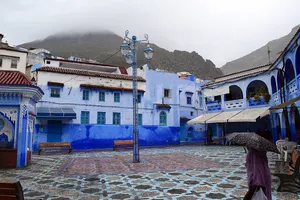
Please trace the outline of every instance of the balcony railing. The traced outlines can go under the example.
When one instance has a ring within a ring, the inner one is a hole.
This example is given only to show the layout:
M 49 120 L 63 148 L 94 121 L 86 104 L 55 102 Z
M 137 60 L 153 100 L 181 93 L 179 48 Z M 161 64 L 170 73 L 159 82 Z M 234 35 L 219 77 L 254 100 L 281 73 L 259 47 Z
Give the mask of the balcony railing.
M 279 105 L 281 103 L 280 96 L 280 91 L 278 91 L 272 95 L 272 98 L 274 105 Z
M 243 99 L 239 99 L 237 100 L 225 101 L 225 109 L 231 110 L 232 109 L 243 108 L 244 106 L 244 101 Z
M 265 105 L 269 103 L 267 102 L 266 102 L 263 96 L 260 96 L 259 99 L 254 99 L 253 97 L 249 99 L 249 106 L 254 106 Z
M 217 100 L 215 101 L 211 101 L 206 103 L 207 109 L 208 111 L 212 111 L 221 110 L 222 108 L 221 103 Z
M 293 80 L 289 83 L 287 85 L 288 91 L 288 95 L 292 95 L 297 92 L 297 82 L 295 78 L 294 80 Z

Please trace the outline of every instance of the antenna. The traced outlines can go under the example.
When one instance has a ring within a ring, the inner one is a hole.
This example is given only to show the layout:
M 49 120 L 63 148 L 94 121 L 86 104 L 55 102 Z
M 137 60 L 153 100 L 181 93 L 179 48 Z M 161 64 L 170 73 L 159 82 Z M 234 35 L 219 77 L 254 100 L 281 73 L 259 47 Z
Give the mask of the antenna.
M 268 50 L 268 54 L 269 64 L 271 64 L 271 60 L 270 55 L 271 52 L 269 46 L 267 46 Z

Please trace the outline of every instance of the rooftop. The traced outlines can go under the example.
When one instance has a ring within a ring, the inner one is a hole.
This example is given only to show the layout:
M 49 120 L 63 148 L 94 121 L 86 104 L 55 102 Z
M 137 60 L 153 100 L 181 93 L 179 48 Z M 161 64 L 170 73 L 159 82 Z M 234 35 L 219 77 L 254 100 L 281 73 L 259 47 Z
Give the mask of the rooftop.
M 1 70 L 0 71 L 0 84 L 3 85 L 26 85 L 31 86 L 33 85 L 31 81 L 21 72 L 17 71 Z
M 91 71 L 82 70 L 78 70 L 66 68 L 58 67 L 42 67 L 38 69 L 36 69 L 36 71 L 40 71 L 56 73 L 66 74 L 70 74 L 82 76 L 100 77 L 104 78 L 108 78 L 124 80 L 132 80 L 132 76 L 130 76 L 123 74 L 104 73 Z M 141 77 L 138 77 L 138 81 L 146 82 L 146 80 Z

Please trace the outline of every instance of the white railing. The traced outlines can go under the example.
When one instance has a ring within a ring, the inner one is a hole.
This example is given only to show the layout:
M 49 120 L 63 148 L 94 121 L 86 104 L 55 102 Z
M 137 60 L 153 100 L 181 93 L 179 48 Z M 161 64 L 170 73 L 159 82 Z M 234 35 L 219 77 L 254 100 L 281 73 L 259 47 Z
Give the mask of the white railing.
M 280 98 L 280 91 L 278 91 L 272 95 L 272 100 L 273 98 L 274 105 L 279 105 L 281 103 Z
M 288 94 L 291 95 L 297 92 L 297 82 L 295 78 L 294 81 L 293 79 L 290 83 L 289 82 L 287 86 L 288 88 Z
M 225 101 L 225 109 L 230 109 L 228 110 L 232 109 L 243 108 L 244 106 L 244 99 L 238 99 L 240 100 Z

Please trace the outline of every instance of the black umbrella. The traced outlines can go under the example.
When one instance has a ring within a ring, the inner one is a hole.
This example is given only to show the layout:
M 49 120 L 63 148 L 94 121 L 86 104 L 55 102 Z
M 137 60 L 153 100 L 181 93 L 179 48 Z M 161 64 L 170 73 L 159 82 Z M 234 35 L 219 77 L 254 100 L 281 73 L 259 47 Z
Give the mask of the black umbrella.
M 227 136 L 228 140 L 228 142 L 231 142 L 239 144 L 256 149 L 260 151 L 267 151 L 274 152 L 280 154 L 280 153 L 277 148 L 277 146 L 264 138 L 255 133 L 243 132 L 239 132 L 241 133 L 235 132 L 237 133 L 233 133 Z

